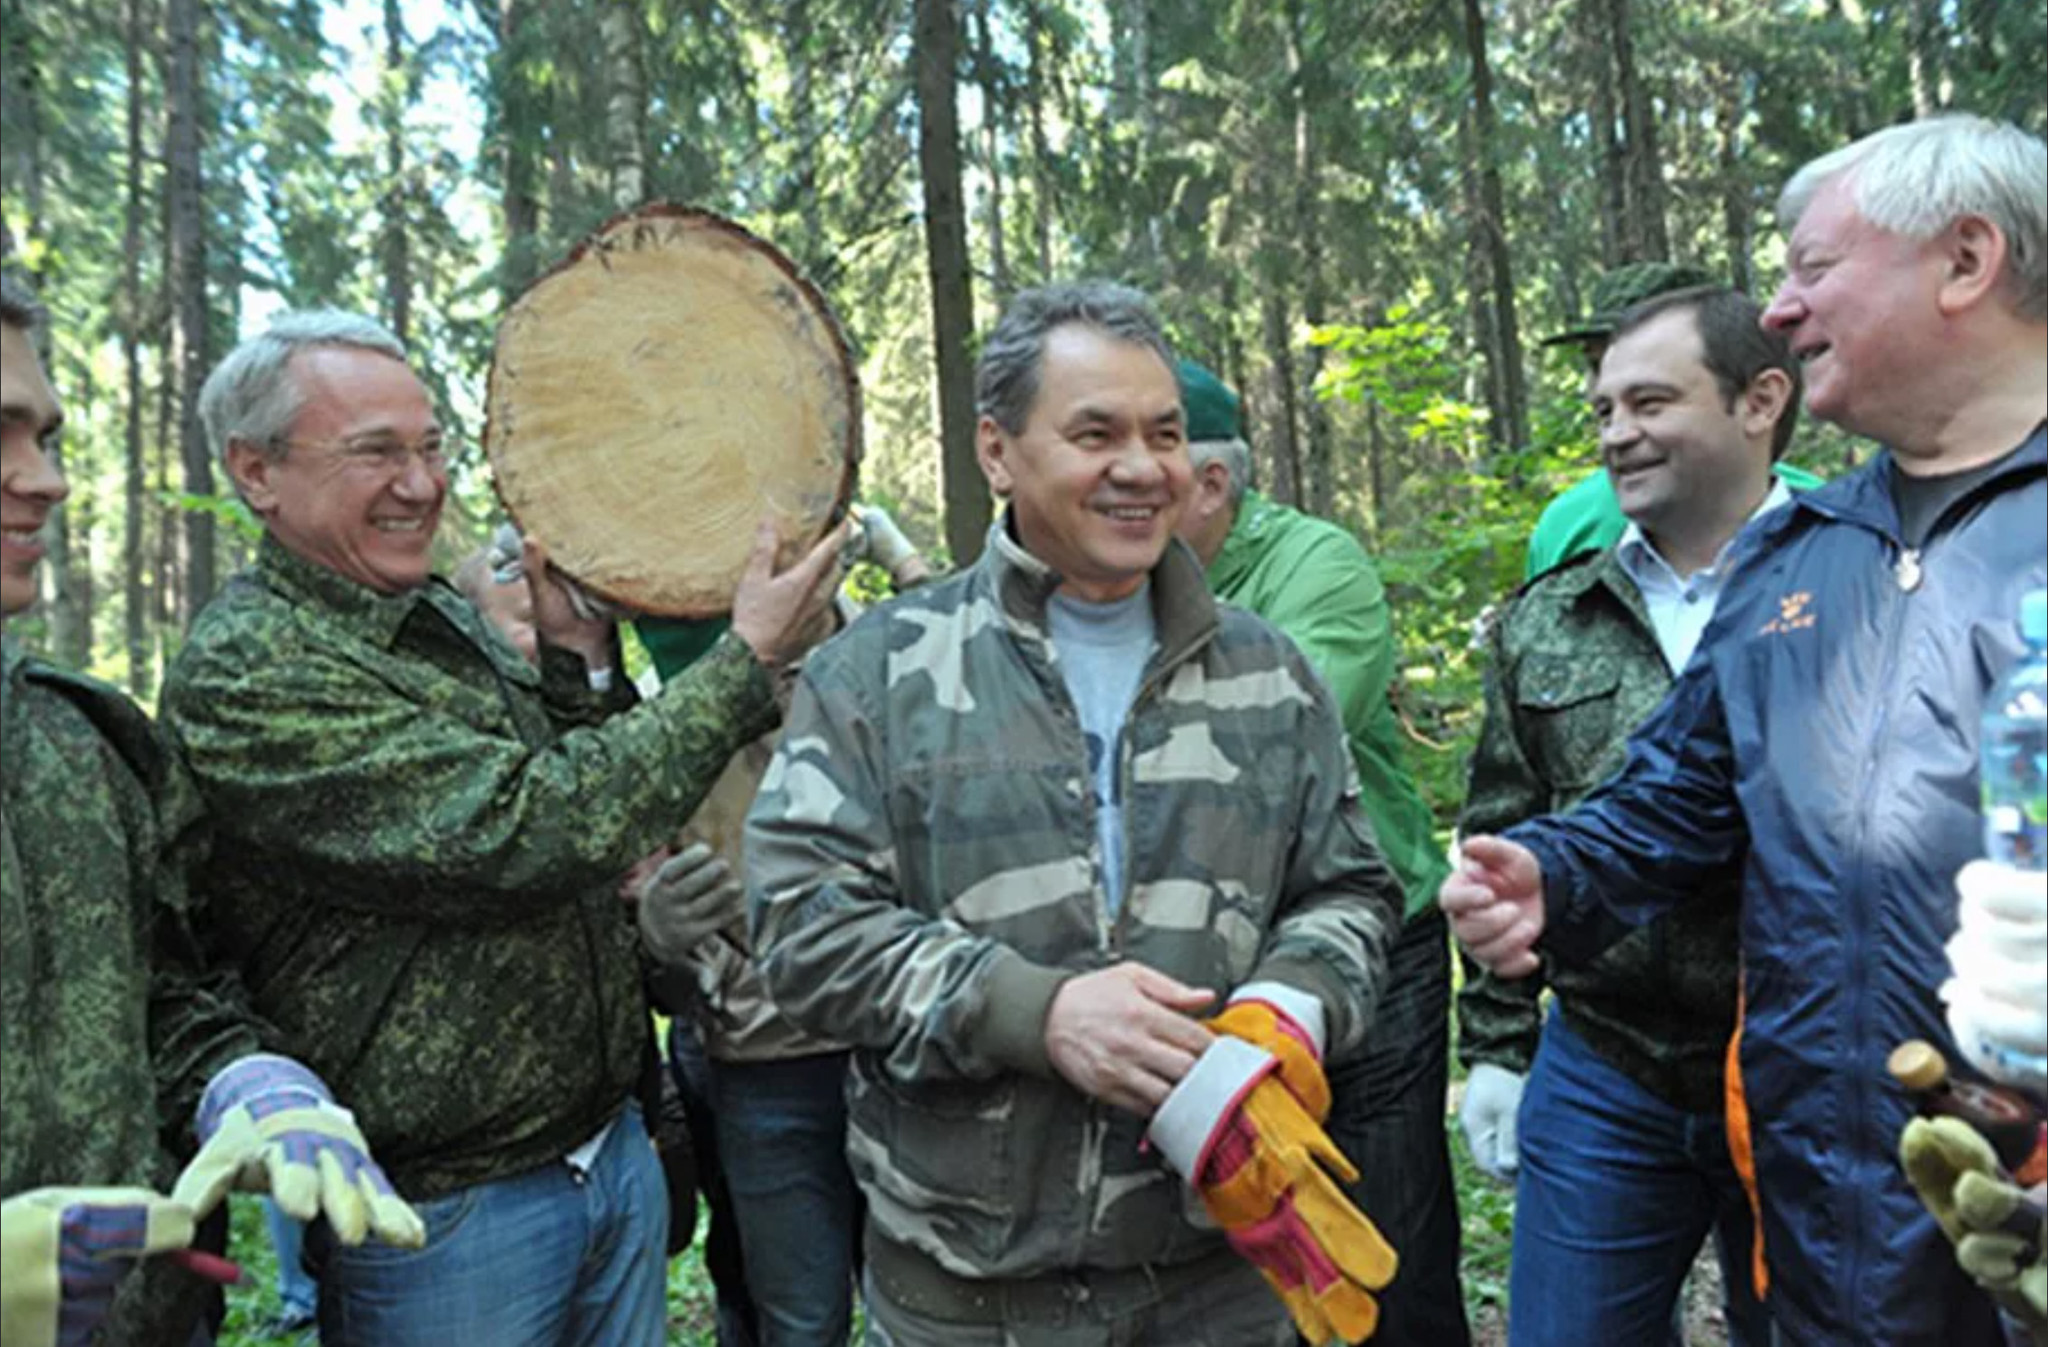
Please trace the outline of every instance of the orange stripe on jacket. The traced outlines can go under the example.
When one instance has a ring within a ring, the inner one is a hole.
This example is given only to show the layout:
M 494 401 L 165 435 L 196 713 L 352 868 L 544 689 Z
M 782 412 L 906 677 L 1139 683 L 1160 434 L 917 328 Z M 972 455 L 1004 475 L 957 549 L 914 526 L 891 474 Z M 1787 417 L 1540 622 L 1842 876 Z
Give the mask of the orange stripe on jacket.
M 1752 1214 L 1753 1230 L 1751 1275 L 1755 1294 L 1760 1301 L 1767 1297 L 1769 1281 L 1765 1252 L 1761 1202 L 1755 1167 L 1750 1121 L 1740 1066 L 1740 1047 L 1743 1033 L 1747 983 L 1739 975 L 1735 1028 L 1730 1039 L 1724 1068 L 1725 1127 L 1731 1160 L 1747 1196 Z

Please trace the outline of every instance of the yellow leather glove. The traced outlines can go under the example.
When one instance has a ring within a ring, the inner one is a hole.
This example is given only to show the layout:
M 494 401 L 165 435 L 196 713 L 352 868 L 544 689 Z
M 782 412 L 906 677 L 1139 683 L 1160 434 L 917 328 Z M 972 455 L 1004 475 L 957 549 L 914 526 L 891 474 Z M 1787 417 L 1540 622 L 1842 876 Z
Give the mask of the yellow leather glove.
M 1275 1056 L 1280 1079 L 1318 1124 L 1327 1118 L 1332 1102 L 1327 1077 L 1314 1047 L 1294 1025 L 1292 1020 L 1267 1001 L 1235 1001 L 1203 1023 L 1214 1033 L 1231 1035 L 1249 1042 Z
M 318 1077 L 292 1059 L 261 1054 L 239 1059 L 210 1081 L 201 1104 L 197 1128 L 203 1144 L 172 1190 L 177 1199 L 222 1185 L 267 1192 L 286 1214 L 305 1222 L 324 1216 L 337 1239 L 348 1245 L 360 1244 L 369 1233 L 396 1247 L 419 1248 L 425 1244 L 425 1228 L 372 1158 L 351 1114 L 339 1107 Z
M 69 1347 L 86 1343 L 109 1309 L 118 1283 L 139 1257 L 189 1247 L 203 1210 L 140 1187 L 54 1187 L 25 1191 L 0 1202 L 0 1342 L 9 1347 Z M 219 1202 L 221 1191 L 213 1191 L 208 1207 Z
M 1219 1037 L 1159 1110 L 1148 1133 L 1180 1174 L 1191 1175 L 1205 1207 L 1237 1251 L 1255 1265 L 1282 1300 L 1303 1336 L 1315 1344 L 1363 1342 L 1376 1329 L 1378 1310 L 1373 1294 L 1390 1283 L 1399 1263 L 1395 1252 L 1368 1218 L 1345 1197 L 1330 1173 L 1349 1183 L 1358 1174 L 1285 1081 L 1278 1057 L 1236 1037 Z
M 1945 1116 L 1910 1121 L 1901 1138 L 1900 1157 L 1909 1181 L 1955 1246 L 1958 1264 L 2027 1327 L 2036 1342 L 2048 1345 L 2048 1268 L 2042 1251 L 2048 1239 L 2042 1197 L 2024 1192 L 2004 1174 L 1989 1143 L 1965 1121 Z

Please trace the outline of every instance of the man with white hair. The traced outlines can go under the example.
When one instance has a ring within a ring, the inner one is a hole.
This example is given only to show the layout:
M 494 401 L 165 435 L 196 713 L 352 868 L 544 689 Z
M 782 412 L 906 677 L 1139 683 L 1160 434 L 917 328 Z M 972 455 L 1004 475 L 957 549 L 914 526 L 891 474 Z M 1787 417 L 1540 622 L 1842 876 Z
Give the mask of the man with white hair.
M 1743 996 L 1729 1079 L 1731 1150 L 1749 1174 L 1760 1236 L 1752 1269 L 1782 1339 L 1791 1343 L 1963 1344 L 2002 1340 L 1994 1304 L 1964 1276 L 1894 1155 L 1912 1104 L 1884 1072 L 1888 1052 L 1903 1039 L 1949 1042 L 1937 991 L 1947 969 L 1941 946 L 1958 924 L 1951 879 L 1980 849 L 1977 729 L 1991 684 L 2020 656 L 2019 601 L 2048 570 L 2048 146 L 2014 127 L 1952 115 L 1886 129 L 1803 168 L 1781 198 L 1790 274 L 1764 318 L 1804 363 L 1807 409 L 1886 447 L 1863 469 L 1762 520 L 1696 654 L 1665 704 L 1635 736 L 1621 773 L 1570 813 L 1469 840 L 1440 898 L 1473 956 L 1503 976 L 1534 971 L 1538 953 L 1578 963 L 1719 875 L 1740 880 Z M 2014 1285 L 1993 1283 L 2004 1304 L 2018 1306 Z
M 640 939 L 617 894 L 618 877 L 694 810 L 733 752 L 774 723 L 773 676 L 831 593 L 837 533 L 780 576 L 771 574 L 773 533 L 764 525 L 736 596 L 730 633 L 686 676 L 637 706 L 610 620 L 581 617 L 535 541 L 525 543 L 539 661 L 524 660 L 451 585 L 430 574 L 430 547 L 447 489 L 448 437 L 398 341 L 368 318 L 329 311 L 283 315 L 228 356 L 206 381 L 200 411 L 228 474 L 265 529 L 257 557 L 199 616 L 165 683 L 164 716 L 219 826 L 208 871 L 222 938 L 258 1007 L 304 1060 L 345 1092 L 401 1194 L 418 1202 L 426 1247 L 409 1252 L 341 1248 L 322 1225 L 307 1231 L 324 1344 L 548 1346 L 658 1342 L 663 1332 L 668 1197 L 634 1092 L 652 1058 Z

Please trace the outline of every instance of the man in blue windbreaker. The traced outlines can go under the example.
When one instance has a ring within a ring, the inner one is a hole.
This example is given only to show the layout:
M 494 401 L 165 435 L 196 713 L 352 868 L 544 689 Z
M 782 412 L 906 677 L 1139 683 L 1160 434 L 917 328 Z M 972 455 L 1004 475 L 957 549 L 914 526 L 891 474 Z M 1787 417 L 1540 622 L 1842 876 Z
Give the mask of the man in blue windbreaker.
M 1621 772 L 1572 812 L 1470 840 L 1440 899 L 1472 955 L 1503 976 L 1533 972 L 1542 955 L 1579 963 L 1721 873 L 1740 879 L 1743 998 L 1730 1071 L 1731 1150 L 1750 1176 L 1760 1235 L 1752 1270 L 1784 1343 L 1961 1346 L 2004 1341 L 1995 1305 L 1959 1271 L 1949 1245 L 1900 1173 L 1895 1148 L 1912 1106 L 1883 1069 L 1888 1051 L 1908 1037 L 1948 1042 L 1937 988 L 1947 969 L 1941 946 L 1955 928 L 1954 873 L 1979 852 L 1977 726 L 1989 687 L 2019 655 L 2018 600 L 2048 573 L 2048 145 L 2014 127 L 1949 115 L 1886 129 L 1804 167 L 1781 196 L 1789 276 L 1765 316 L 1804 364 L 1807 410 L 1885 446 L 1864 469 L 1800 498 L 1751 532 L 1754 547 L 1669 700 L 1636 734 Z

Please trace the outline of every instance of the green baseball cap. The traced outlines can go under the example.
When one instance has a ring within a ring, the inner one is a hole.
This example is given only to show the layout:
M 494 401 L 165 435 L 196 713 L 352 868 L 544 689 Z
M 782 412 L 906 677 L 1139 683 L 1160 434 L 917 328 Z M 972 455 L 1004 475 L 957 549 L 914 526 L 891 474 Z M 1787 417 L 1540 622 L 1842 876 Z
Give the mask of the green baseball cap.
M 1209 370 L 1195 361 L 1183 358 L 1178 365 L 1185 417 L 1185 432 L 1190 442 L 1223 441 L 1242 437 L 1240 399 Z
M 1590 295 L 1590 311 L 1584 320 L 1561 332 L 1541 340 L 1542 346 L 1603 340 L 1611 336 L 1623 313 L 1631 306 L 1658 295 L 1682 289 L 1715 283 L 1715 278 L 1702 268 L 1665 262 L 1646 262 L 1625 265 L 1603 273 L 1593 284 Z

